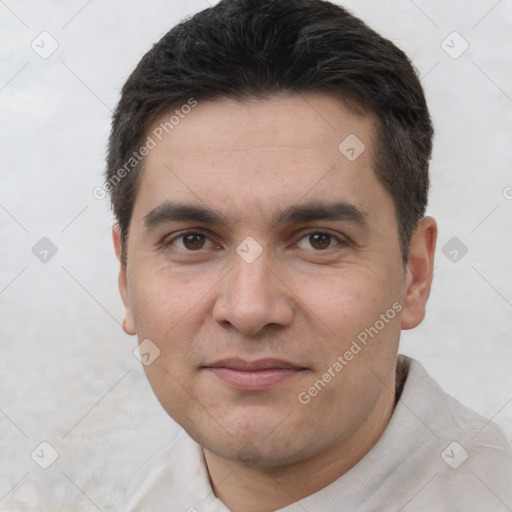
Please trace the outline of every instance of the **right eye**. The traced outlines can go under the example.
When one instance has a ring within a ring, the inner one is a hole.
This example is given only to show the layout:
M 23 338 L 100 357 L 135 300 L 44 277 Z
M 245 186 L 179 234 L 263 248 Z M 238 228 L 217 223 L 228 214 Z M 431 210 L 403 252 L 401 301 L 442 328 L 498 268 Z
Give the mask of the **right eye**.
M 212 241 L 204 234 L 198 232 L 191 231 L 182 233 L 174 237 L 170 240 L 164 243 L 165 248 L 172 246 L 184 251 L 191 252 L 198 251 L 202 249 L 212 247 L 213 245 Z

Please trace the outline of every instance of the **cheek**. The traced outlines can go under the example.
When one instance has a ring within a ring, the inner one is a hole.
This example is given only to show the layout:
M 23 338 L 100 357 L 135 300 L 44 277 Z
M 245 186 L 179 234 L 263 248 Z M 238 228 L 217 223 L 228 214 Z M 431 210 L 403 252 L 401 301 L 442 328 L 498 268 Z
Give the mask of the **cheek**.
M 163 354 L 148 366 L 144 366 L 145 374 L 154 394 L 168 415 L 178 421 L 182 418 L 187 416 L 190 410 L 194 408 L 195 402 L 190 398 L 196 394 L 190 388 L 189 383 L 190 379 L 182 365 L 174 366 L 170 365 L 167 357 Z M 183 391 L 188 388 L 188 392 Z
M 207 283 L 176 276 L 169 268 L 152 274 L 148 272 L 139 276 L 133 289 L 132 302 L 133 312 L 139 343 L 148 338 L 157 348 L 158 356 L 150 365 L 144 366 L 144 371 L 155 394 L 164 409 L 172 416 L 181 414 L 180 411 L 187 410 L 189 398 L 183 389 L 188 388 L 193 378 L 194 367 L 190 360 L 191 343 L 200 327 L 202 320 L 201 310 L 204 306 L 204 297 L 207 292 Z
M 347 355 L 343 364 L 348 366 L 342 371 L 349 388 L 356 387 L 361 378 L 374 380 L 376 375 L 386 378 L 393 367 L 400 335 L 400 311 L 401 307 L 398 280 L 389 277 L 386 273 L 378 274 L 366 268 L 339 269 L 336 274 L 312 287 L 312 279 L 302 280 L 300 293 L 307 307 L 303 309 L 309 316 L 310 329 L 314 326 L 315 335 L 322 338 L 322 350 L 317 352 L 324 370 L 330 369 L 339 356 Z
M 152 335 L 160 339 L 171 337 L 174 330 L 178 330 L 195 318 L 203 306 L 207 297 L 208 292 L 215 282 L 205 274 L 201 279 L 195 279 L 182 272 L 177 273 L 171 268 L 161 268 L 139 274 L 134 281 L 134 285 L 131 291 L 131 306 L 139 336 L 144 335 L 148 336 Z
M 381 275 L 366 267 L 336 269 L 328 276 L 318 279 L 304 278 L 297 285 L 297 294 L 311 312 L 328 328 L 336 334 L 339 330 L 346 333 L 354 329 L 361 329 L 374 322 L 399 298 L 398 288 L 385 274 Z
M 155 344 L 159 352 L 158 358 L 150 365 L 143 367 L 155 394 L 164 408 L 170 413 L 187 407 L 186 394 L 183 389 L 192 387 L 197 376 L 194 372 L 201 361 L 202 347 L 198 345 L 198 335 L 207 317 L 207 313 L 211 308 L 211 299 L 215 285 L 219 278 L 211 272 L 202 272 L 200 277 L 186 276 L 184 272 L 179 273 L 167 267 L 152 274 L 148 273 L 137 280 L 133 296 L 133 314 L 139 342 L 148 338 Z

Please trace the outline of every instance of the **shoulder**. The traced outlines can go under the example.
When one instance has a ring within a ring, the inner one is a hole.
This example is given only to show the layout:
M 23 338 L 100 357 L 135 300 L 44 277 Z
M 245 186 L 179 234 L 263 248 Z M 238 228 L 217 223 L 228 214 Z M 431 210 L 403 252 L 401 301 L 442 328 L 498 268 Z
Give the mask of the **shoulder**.
M 467 510 L 482 510 L 493 504 L 496 511 L 505 503 L 512 508 L 512 446 L 504 431 L 494 422 L 473 411 L 443 391 L 420 364 L 416 361 L 400 356 L 399 364 L 407 374 L 404 387 L 397 407 L 414 415 L 414 421 L 410 423 L 422 433 L 423 442 L 412 447 L 420 462 L 431 468 L 432 482 L 429 486 L 442 496 L 444 503 L 467 504 Z
M 130 483 L 121 512 L 138 512 L 144 510 L 158 511 L 163 510 L 169 510 L 169 503 L 175 503 L 183 480 L 191 470 L 195 474 L 201 463 L 202 453 L 200 447 L 181 428 L 175 439 L 160 452 L 147 461 L 139 470 Z
M 497 448 L 509 451 L 511 446 L 503 430 L 495 423 L 465 406 L 444 391 L 430 376 L 420 363 L 410 358 L 400 355 L 398 361 L 399 370 L 406 374 L 404 386 L 398 404 L 412 410 L 424 424 L 429 426 L 433 429 L 433 433 L 444 438 L 452 436 L 458 436 L 465 439 L 471 446 L 483 442 L 489 447 L 495 444 Z

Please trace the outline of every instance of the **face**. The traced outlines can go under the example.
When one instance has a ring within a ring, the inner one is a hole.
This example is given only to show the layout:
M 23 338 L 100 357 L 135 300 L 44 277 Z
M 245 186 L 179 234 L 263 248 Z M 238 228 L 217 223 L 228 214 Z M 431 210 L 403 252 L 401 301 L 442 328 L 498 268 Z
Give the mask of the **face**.
M 138 335 L 139 342 L 149 339 L 161 353 L 145 370 L 152 388 L 167 413 L 206 449 L 226 459 L 239 459 L 250 450 L 267 465 L 304 460 L 348 438 L 363 425 L 394 386 L 395 362 L 401 326 L 408 328 L 421 322 L 427 292 L 412 291 L 416 273 L 424 249 L 412 250 L 408 266 L 402 263 L 393 201 L 373 171 L 374 120 L 369 116 L 356 113 L 339 100 L 327 95 L 315 94 L 240 102 L 224 100 L 199 102 L 147 155 L 130 226 L 126 265 L 121 265 L 120 288 L 126 309 L 125 332 Z M 114 228 L 114 241 L 119 256 L 119 232 Z M 167 114 L 148 130 L 149 135 L 166 118 Z

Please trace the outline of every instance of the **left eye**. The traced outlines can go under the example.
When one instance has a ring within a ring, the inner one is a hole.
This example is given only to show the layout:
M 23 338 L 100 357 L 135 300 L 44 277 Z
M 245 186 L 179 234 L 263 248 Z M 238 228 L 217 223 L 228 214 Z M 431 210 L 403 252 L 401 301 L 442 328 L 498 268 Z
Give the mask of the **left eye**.
M 312 248 L 318 250 L 323 250 L 331 248 L 340 243 L 339 239 L 333 235 L 323 232 L 314 232 L 306 235 L 299 241 L 298 246 L 303 249 L 308 249 Z

